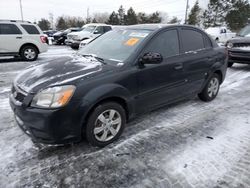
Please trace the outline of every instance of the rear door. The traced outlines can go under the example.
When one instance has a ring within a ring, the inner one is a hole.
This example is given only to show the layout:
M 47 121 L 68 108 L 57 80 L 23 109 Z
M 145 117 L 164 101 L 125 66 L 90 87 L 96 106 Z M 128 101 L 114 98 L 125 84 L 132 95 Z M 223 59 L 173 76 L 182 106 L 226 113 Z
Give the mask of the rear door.
M 187 81 L 187 90 L 189 94 L 193 94 L 197 93 L 200 89 L 205 80 L 206 77 L 211 68 L 212 64 L 216 61 L 216 54 L 213 49 L 212 46 L 211 40 L 201 31 L 197 29 L 188 27 L 183 27 L 180 29 L 181 37 L 181 56 L 183 59 L 184 71 L 186 75 Z
M 14 24 L 10 23 L 1 23 L 0 26 L 0 53 L 15 53 L 19 52 L 20 46 L 22 45 L 22 41 L 23 37 L 21 30 Z
M 149 41 L 149 42 L 145 49 L 143 50 L 142 55 L 149 52 L 155 52 L 160 53 L 163 57 L 163 62 L 159 64 L 145 65 L 138 70 L 137 77 L 138 84 L 139 90 L 139 94 L 137 99 L 138 103 L 137 102 L 138 111 L 142 112 L 142 111 L 150 109 L 172 101 L 185 95 L 185 90 L 186 80 L 185 75 L 183 71 L 183 59 L 179 58 L 180 52 L 179 37 L 177 29 L 170 29 L 162 32 Z

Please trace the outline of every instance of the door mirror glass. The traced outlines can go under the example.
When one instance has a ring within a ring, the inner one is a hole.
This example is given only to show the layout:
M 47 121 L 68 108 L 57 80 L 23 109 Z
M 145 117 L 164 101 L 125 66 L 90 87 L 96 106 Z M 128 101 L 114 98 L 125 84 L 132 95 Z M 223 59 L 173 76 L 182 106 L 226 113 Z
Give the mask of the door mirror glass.
M 159 53 L 151 52 L 147 52 L 149 53 L 146 53 L 141 57 L 140 62 L 143 64 L 158 64 L 162 62 L 163 60 L 163 58 L 161 54 Z

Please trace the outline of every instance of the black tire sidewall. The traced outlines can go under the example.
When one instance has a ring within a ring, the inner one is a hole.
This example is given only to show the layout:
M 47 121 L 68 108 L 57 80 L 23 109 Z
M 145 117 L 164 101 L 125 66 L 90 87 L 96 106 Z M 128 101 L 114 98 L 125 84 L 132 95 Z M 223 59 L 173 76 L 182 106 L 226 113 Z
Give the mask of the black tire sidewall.
M 122 133 L 124 129 L 126 122 L 126 114 L 124 109 L 120 104 L 113 102 L 109 102 L 98 105 L 97 107 L 96 107 L 89 117 L 87 123 L 85 130 L 85 135 L 87 140 L 91 145 L 101 147 L 108 145 L 118 139 Z M 110 140 L 106 142 L 104 142 L 98 141 L 95 137 L 94 132 L 94 128 L 95 122 L 98 116 L 103 112 L 110 109 L 113 109 L 119 112 L 121 116 L 122 122 L 121 127 L 119 131 L 115 137 Z
M 38 55 L 38 51 L 35 47 L 31 46 L 26 46 L 22 48 L 21 51 L 21 58 L 26 61 L 35 61 L 37 59 Z M 26 49 L 30 49 L 34 50 L 36 54 L 34 58 L 32 59 L 27 59 L 24 54 L 24 52 Z
M 212 79 L 217 78 L 218 82 L 220 83 L 220 78 L 218 74 L 213 74 L 209 80 L 208 81 L 205 87 L 202 92 L 202 93 L 199 94 L 200 99 L 207 102 L 214 100 L 217 96 L 219 92 L 220 88 L 220 84 L 219 87 L 217 93 L 211 97 L 208 95 L 208 88 L 210 83 Z

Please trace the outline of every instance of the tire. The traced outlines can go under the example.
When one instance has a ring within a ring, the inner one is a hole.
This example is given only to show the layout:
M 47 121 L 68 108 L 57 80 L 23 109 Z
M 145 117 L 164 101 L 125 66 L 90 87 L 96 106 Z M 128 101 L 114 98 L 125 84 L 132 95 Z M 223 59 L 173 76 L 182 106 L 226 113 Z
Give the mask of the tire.
M 234 63 L 232 62 L 228 62 L 228 67 L 232 67 Z
M 202 101 L 209 102 L 215 99 L 218 94 L 220 87 L 220 78 L 218 74 L 214 73 L 210 79 L 208 81 L 206 85 L 200 94 L 198 94 L 198 96 Z
M 38 55 L 38 51 L 36 47 L 32 46 L 25 46 L 21 49 L 20 54 L 21 58 L 26 61 L 35 61 L 37 59 Z
M 124 109 L 120 104 L 113 102 L 106 102 L 108 103 L 103 103 L 96 107 L 89 117 L 87 123 L 85 131 L 87 141 L 93 146 L 103 147 L 113 142 L 119 138 L 122 133 L 126 123 L 126 114 Z M 113 120 L 113 125 L 112 123 Z

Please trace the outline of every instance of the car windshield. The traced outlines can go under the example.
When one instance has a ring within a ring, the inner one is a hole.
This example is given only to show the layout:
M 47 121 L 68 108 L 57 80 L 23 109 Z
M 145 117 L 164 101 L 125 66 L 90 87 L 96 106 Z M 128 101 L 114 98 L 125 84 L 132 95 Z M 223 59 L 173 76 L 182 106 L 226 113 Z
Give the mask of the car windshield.
M 82 31 L 92 32 L 90 33 L 92 33 L 96 27 L 97 26 L 85 26 L 87 27 L 83 27 Z
M 249 25 L 245 27 L 237 34 L 240 36 L 250 36 L 250 25 Z
M 91 54 L 101 58 L 105 60 L 109 60 L 113 62 L 122 62 L 126 60 L 135 50 L 142 41 L 148 36 L 151 31 L 145 30 L 115 30 L 108 32 L 90 43 L 79 52 L 79 54 L 84 55 Z

